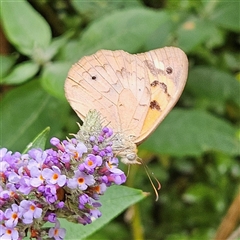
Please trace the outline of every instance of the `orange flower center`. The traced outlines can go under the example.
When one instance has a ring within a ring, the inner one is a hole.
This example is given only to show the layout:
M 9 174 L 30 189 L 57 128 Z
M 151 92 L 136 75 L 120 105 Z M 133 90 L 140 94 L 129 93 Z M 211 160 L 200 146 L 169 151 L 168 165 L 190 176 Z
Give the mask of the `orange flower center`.
M 56 173 L 54 173 L 52 177 L 55 181 L 56 180 L 58 179 L 58 174 Z
M 82 177 L 78 178 L 78 183 L 80 184 L 84 183 L 84 178 L 80 178 Z
M 55 236 L 58 235 L 58 229 L 56 229 L 55 228 L 54 233 Z
M 109 162 L 107 162 L 107 163 L 110 169 L 111 167 L 112 169 L 112 164 Z
M 74 158 L 77 159 L 78 159 L 79 155 L 77 151 L 75 152 L 74 153 Z
M 91 160 L 89 160 L 87 164 L 89 165 L 87 166 L 92 166 L 93 165 L 93 161 Z
M 35 210 L 35 206 L 33 205 L 31 205 L 30 208 L 30 210 L 34 211 Z
M 13 219 L 16 219 L 18 217 L 17 213 L 13 213 L 12 216 Z

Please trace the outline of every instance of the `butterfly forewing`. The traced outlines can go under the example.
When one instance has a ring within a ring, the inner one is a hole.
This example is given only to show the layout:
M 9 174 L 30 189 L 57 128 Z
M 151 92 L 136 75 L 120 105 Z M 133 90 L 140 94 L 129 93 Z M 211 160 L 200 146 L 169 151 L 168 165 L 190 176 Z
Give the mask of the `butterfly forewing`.
M 117 51 L 100 50 L 96 54 L 83 58 L 70 69 L 65 85 L 66 96 L 69 102 L 72 107 L 83 121 L 90 109 L 95 109 L 100 112 L 104 120 L 104 124 L 111 126 L 115 132 L 121 132 L 127 135 L 139 136 L 147 113 L 150 100 L 150 86 L 141 60 L 134 55 L 129 54 L 123 51 Z
M 65 83 L 65 88 L 66 96 L 70 104 L 80 118 L 84 121 L 87 114 L 90 109 L 97 109 L 104 116 L 111 114 L 115 114 L 115 121 L 113 122 L 115 129 L 120 123 L 116 106 L 117 102 L 118 102 L 117 93 L 109 82 L 101 75 L 106 72 L 102 68 L 98 61 L 92 56 L 88 56 L 83 58 L 71 68 L 69 72 L 68 77 Z

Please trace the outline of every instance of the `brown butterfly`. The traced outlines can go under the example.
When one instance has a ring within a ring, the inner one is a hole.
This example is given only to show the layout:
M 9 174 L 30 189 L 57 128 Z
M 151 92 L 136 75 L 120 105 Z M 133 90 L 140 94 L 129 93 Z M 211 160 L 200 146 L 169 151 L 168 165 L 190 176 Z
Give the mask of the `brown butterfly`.
M 103 116 L 104 124 L 109 125 L 116 134 L 114 139 L 113 149 L 125 164 L 139 163 L 137 155 L 137 146 L 150 135 L 163 120 L 177 102 L 182 93 L 186 82 L 188 71 L 188 61 L 184 52 L 178 48 L 174 47 L 166 47 L 139 54 L 130 54 L 121 50 L 114 51 L 106 50 L 101 50 L 90 56 L 83 57 L 77 63 L 73 65 L 68 74 L 65 84 L 65 92 L 67 99 L 74 110 L 83 121 L 90 109 L 96 109 Z

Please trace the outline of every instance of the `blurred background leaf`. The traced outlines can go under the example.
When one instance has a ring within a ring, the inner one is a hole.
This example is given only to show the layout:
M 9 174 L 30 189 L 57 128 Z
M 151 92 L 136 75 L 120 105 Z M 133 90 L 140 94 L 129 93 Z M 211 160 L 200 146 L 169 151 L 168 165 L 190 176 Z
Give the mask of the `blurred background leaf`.
M 13 84 L 20 84 L 32 78 L 38 72 L 39 68 L 39 66 L 35 63 L 31 61 L 25 61 L 23 62 L 18 64 L 4 79 L 3 77 L 2 83 L 10 85 Z
M 64 135 L 61 135 L 60 129 L 63 127 L 67 117 L 68 107 L 66 101 L 59 101 L 52 97 L 42 90 L 37 80 L 34 80 L 29 83 L 14 89 L 5 94 L 4 98 L 2 99 L 0 107 L 1 121 L 1 145 L 13 151 L 23 151 L 29 142 L 30 143 L 36 135 L 46 127 L 50 126 L 51 130 L 50 134 L 64 137 Z
M 79 39 L 71 45 L 67 45 L 62 49 L 64 53 L 65 58 L 70 59 L 76 61 L 83 56 L 92 54 L 100 49 L 107 49 L 112 50 L 121 49 L 133 53 L 140 49 L 144 44 L 149 35 L 153 34 L 156 29 L 157 29 L 168 20 L 168 14 L 164 12 L 158 11 L 142 8 L 133 8 L 121 10 L 106 15 L 100 18 L 96 21 L 91 22 L 88 26 L 82 33 Z
M 231 124 L 219 119 L 204 111 L 196 110 L 188 110 L 176 109 L 171 112 L 167 118 L 155 132 L 142 144 L 141 148 L 146 149 L 154 153 L 161 154 L 167 154 L 173 156 L 199 156 L 205 152 L 214 151 L 226 153 L 234 156 L 239 153 L 239 142 L 236 136 L 236 129 Z
M 6 34 L 10 42 L 22 53 L 27 55 L 31 55 L 34 50 L 40 48 L 44 48 L 48 46 L 50 42 L 51 38 L 51 33 L 50 28 L 48 24 L 41 15 L 34 10 L 25 0 L 21 0 L 16 2 L 1 2 L 1 13 L 2 23 Z

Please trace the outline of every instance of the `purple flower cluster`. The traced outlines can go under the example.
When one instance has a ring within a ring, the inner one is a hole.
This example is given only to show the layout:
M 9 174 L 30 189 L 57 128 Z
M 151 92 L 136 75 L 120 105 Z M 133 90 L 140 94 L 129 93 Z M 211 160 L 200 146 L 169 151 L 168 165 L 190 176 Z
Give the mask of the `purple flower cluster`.
M 111 139 L 112 133 L 111 129 L 105 127 L 94 134 L 84 135 L 84 139 L 77 135 L 73 138 L 62 141 L 56 138 L 52 138 L 50 142 L 55 148 L 46 150 L 36 149 L 31 149 L 25 154 L 13 153 L 5 148 L 0 149 L 0 222 L 0 239 L 6 239 L 19 240 L 24 238 L 29 231 L 31 238 L 41 239 L 48 238 L 59 240 L 64 238 L 66 231 L 61 227 L 57 218 L 64 218 L 75 223 L 86 224 L 91 223 L 93 219 L 101 216 L 100 208 L 99 196 L 105 193 L 106 188 L 113 184 L 121 184 L 125 182 L 126 178 L 125 174 L 118 168 L 118 159 L 113 155 Z M 41 227 L 47 222 L 56 224 L 47 231 Z

